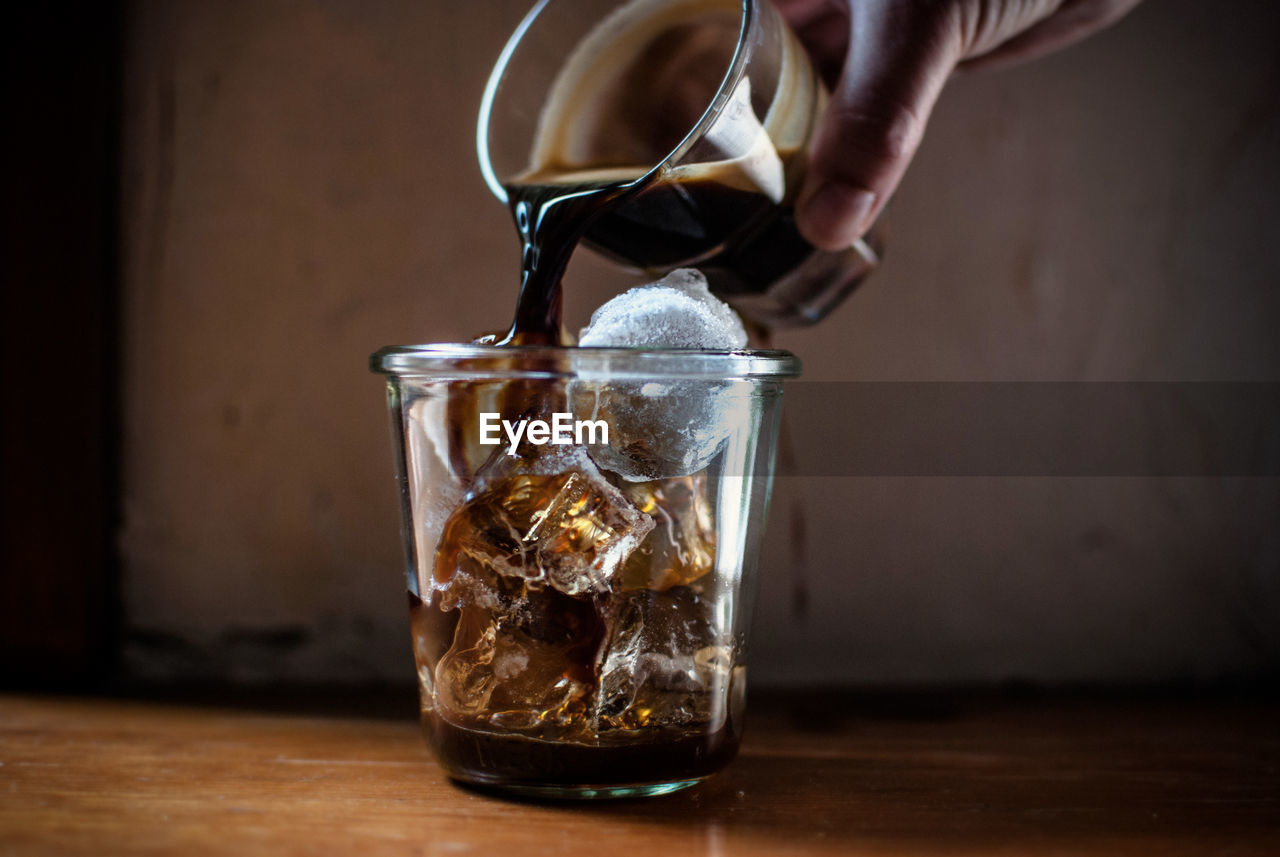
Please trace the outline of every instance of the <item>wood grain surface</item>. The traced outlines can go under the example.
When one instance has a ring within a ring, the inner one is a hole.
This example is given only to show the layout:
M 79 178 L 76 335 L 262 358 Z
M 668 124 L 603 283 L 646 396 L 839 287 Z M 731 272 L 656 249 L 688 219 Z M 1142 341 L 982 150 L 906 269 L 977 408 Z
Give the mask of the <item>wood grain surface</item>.
M 8 855 L 83 854 L 237 854 L 514 855 L 689 854 L 1042 854 L 1275 855 L 1280 848 L 1280 705 L 1259 703 L 1063 703 L 994 701 L 881 709 L 841 706 L 835 699 L 771 700 L 755 706 L 742 755 L 725 773 L 689 791 L 660 798 L 579 805 L 514 802 L 466 790 L 450 783 L 428 756 L 412 719 L 256 711 L 206 705 L 29 696 L 0 696 L 0 853 Z

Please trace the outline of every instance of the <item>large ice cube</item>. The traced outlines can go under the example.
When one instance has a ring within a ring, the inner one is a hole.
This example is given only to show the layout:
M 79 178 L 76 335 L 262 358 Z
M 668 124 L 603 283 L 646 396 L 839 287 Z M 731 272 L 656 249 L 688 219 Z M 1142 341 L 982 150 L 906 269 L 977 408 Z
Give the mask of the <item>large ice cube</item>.
M 741 321 L 731 308 L 710 293 L 705 277 L 695 269 L 677 269 L 656 282 L 632 288 L 608 301 L 594 312 L 588 325 L 580 331 L 579 346 L 588 347 L 679 348 L 717 350 L 745 348 L 747 336 Z
M 737 381 L 692 380 L 636 381 L 600 381 L 582 377 L 570 384 L 570 403 L 578 419 L 604 420 L 608 426 L 608 441 L 587 445 L 588 452 L 601 469 L 616 473 L 628 481 L 639 482 L 694 474 L 708 467 L 733 433 L 747 429 L 752 418 L 749 382 Z
M 609 441 L 590 446 L 590 455 L 602 467 L 632 482 L 687 475 L 706 468 L 729 436 L 750 418 L 748 398 L 739 384 L 711 379 L 666 379 L 617 381 L 583 375 L 569 386 L 570 402 L 578 419 L 605 420 L 609 427 Z M 746 346 L 747 335 L 735 312 L 708 292 L 705 279 L 697 270 L 680 269 L 658 282 L 628 290 L 598 309 L 580 336 L 580 345 L 643 348 L 725 350 Z
M 712 602 L 690 587 L 676 586 L 665 591 L 635 590 L 614 596 L 608 621 L 609 629 L 602 655 L 596 702 L 597 729 L 604 730 L 616 728 L 671 727 L 705 723 L 712 732 L 723 723 L 734 656 L 729 636 L 717 627 Z

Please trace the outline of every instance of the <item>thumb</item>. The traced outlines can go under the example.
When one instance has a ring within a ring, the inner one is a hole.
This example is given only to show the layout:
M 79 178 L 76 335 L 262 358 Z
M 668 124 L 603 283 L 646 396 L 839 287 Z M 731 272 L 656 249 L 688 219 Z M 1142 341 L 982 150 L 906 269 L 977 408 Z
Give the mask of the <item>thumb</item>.
M 807 175 L 797 202 L 796 219 L 801 233 L 815 246 L 829 250 L 844 250 L 865 233 L 897 186 L 920 141 L 929 114 L 945 82 L 960 56 L 960 30 L 953 11 L 955 4 L 893 0 L 850 1 L 850 32 L 848 52 L 840 81 L 812 142 Z

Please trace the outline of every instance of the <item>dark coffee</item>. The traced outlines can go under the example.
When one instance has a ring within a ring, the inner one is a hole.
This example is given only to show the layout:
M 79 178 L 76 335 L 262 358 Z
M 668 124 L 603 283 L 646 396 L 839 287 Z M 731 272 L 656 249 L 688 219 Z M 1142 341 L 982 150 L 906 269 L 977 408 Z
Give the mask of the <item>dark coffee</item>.
M 453 725 L 441 717 L 423 713 L 421 722 L 442 766 L 452 776 L 472 783 L 511 786 L 617 787 L 705 778 L 721 769 L 737 755 L 740 735 L 735 723 L 729 720 L 720 729 L 709 733 L 679 729 L 659 730 L 643 735 L 630 735 L 615 745 L 589 745 L 532 739 L 516 735 L 469 730 Z

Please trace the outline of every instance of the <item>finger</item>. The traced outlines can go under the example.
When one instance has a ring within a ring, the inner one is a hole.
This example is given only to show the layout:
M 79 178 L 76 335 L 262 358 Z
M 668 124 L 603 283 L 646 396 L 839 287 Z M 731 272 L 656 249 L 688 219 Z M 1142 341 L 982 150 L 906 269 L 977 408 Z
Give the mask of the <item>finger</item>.
M 814 245 L 831 251 L 846 248 L 864 234 L 898 184 L 921 139 L 927 118 L 960 54 L 959 27 L 951 4 L 881 0 L 851 3 L 849 47 L 842 78 L 811 145 L 809 170 L 797 203 L 797 223 L 803 235 Z
M 1074 43 L 1112 24 L 1137 6 L 1140 0 L 1076 0 L 1064 4 L 1053 15 L 985 53 L 965 59 L 959 66 L 966 70 L 1002 67 L 1041 57 Z

